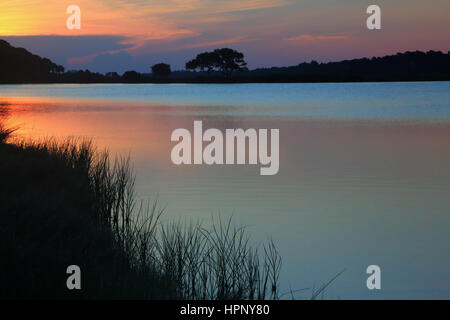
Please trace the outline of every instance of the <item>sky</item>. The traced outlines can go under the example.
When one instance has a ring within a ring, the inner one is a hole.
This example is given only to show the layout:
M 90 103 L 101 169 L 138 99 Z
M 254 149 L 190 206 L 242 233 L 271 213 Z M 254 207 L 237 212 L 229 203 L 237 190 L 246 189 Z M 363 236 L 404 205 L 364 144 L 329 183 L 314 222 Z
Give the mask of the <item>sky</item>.
M 229 47 L 243 52 L 250 68 L 297 65 L 302 62 L 314 60 L 322 62 L 364 57 L 380 56 L 407 51 L 450 50 L 450 0 L 420 0 L 278 0 L 68 0 L 0 0 L 0 37 L 15 46 L 23 47 L 36 54 L 47 57 L 69 69 L 87 69 L 100 72 L 135 70 L 141 72 L 150 72 L 150 66 L 156 63 L 163 62 L 171 64 L 173 70 L 184 69 L 185 62 L 193 58 L 199 53 L 223 47 Z M 377 4 L 381 9 L 381 30 L 368 30 L 366 26 L 367 6 Z M 81 30 L 69 30 L 66 26 L 66 21 L 70 15 L 65 12 L 69 5 L 78 5 L 81 10 Z

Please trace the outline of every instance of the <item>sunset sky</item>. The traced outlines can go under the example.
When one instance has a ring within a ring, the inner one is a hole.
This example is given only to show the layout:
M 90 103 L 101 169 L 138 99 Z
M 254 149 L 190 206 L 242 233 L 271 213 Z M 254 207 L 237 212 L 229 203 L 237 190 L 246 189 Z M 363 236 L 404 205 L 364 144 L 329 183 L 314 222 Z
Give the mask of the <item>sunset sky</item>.
M 287 66 L 310 60 L 325 61 L 377 56 L 403 51 L 424 50 L 450 51 L 450 0 L 421 1 L 415 0 L 379 0 L 375 1 L 357 0 L 328 1 L 322 0 L 69 0 L 0 0 L 0 37 L 15 46 L 24 47 L 34 53 L 47 57 L 69 69 L 87 68 L 99 72 L 135 70 L 148 73 L 150 65 L 160 62 L 170 63 L 173 69 L 183 69 L 186 62 L 198 53 L 220 47 L 230 47 L 244 52 L 250 67 Z M 378 4 L 382 10 L 382 30 L 367 30 L 366 25 L 366 8 L 371 4 Z M 82 20 L 81 30 L 69 30 L 66 26 L 67 15 L 66 8 L 74 4 L 81 8 Z

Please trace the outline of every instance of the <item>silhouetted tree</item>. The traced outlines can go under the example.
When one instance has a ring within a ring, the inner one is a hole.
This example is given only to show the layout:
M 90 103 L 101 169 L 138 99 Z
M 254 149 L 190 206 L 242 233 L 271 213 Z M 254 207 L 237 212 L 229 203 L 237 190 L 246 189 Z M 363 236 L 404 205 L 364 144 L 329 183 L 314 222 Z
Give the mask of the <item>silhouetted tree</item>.
M 205 70 L 209 73 L 219 66 L 219 59 L 218 55 L 214 52 L 203 52 L 205 53 L 198 54 L 196 58 L 186 63 L 186 69 L 189 70 L 194 70 L 198 69 L 201 71 L 205 71 Z
M 218 56 L 218 66 L 221 71 L 224 72 L 227 77 L 230 77 L 234 71 L 248 71 L 247 64 L 244 59 L 244 54 L 235 50 L 227 48 L 223 48 L 221 49 L 217 49 L 213 52 Z
M 58 66 L 60 65 L 56 66 L 55 71 L 56 69 L 56 73 L 63 73 L 65 72 L 65 68 L 62 66 Z
M 116 72 L 108 72 L 104 75 L 109 78 L 113 78 L 116 79 L 120 77 L 118 73 Z
M 139 82 L 143 79 L 142 78 L 141 74 L 135 71 L 127 71 L 122 75 L 122 79 L 124 82 L 135 83 Z
M 186 70 L 198 70 L 205 71 L 205 70 L 209 73 L 216 69 L 224 72 L 227 77 L 230 77 L 234 71 L 248 71 L 247 64 L 244 59 L 244 54 L 235 50 L 227 48 L 223 48 L 221 49 L 217 49 L 212 52 L 205 52 L 200 54 L 194 59 L 186 63 Z
M 157 64 L 156 64 L 151 67 L 152 72 L 155 77 L 167 77 L 172 73 L 171 68 L 169 64 L 161 63 Z

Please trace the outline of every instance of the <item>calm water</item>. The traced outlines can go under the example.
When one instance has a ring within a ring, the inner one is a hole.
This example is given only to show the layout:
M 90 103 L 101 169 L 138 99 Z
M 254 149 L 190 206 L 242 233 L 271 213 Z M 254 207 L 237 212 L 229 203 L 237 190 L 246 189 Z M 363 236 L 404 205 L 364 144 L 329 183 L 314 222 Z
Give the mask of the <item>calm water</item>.
M 281 283 L 284 289 L 293 288 L 318 287 L 342 269 L 347 270 L 327 291 L 327 298 L 450 298 L 450 82 L 429 83 L 194 85 L 46 85 L 0 86 L 0 104 L 7 109 L 9 124 L 21 127 L 17 134 L 22 137 L 94 137 L 101 147 L 107 147 L 114 153 L 131 154 L 137 175 L 138 194 L 143 198 L 156 198 L 167 208 L 165 218 L 200 219 L 207 221 L 218 212 L 225 217 L 233 214 L 236 222 L 249 226 L 255 240 L 261 240 L 271 236 L 277 243 L 284 261 Z M 170 159 L 172 130 L 179 128 L 192 129 L 194 120 L 203 120 L 203 128 L 280 128 L 280 173 L 275 176 L 259 176 L 259 166 L 174 166 Z M 382 290 L 377 292 L 367 290 L 365 269 L 373 263 L 382 268 Z

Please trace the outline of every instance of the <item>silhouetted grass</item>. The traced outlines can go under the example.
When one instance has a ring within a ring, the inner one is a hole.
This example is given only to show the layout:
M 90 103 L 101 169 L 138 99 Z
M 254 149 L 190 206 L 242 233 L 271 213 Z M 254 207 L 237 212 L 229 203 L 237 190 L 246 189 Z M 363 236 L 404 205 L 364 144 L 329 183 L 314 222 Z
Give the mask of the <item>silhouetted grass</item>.
M 153 238 L 155 246 L 152 248 L 156 263 L 161 266 L 164 274 L 169 276 L 176 283 L 177 295 L 187 299 L 268 299 L 278 299 L 278 280 L 281 263 L 281 259 L 272 241 L 268 242 L 263 248 L 261 256 L 256 248 L 249 245 L 249 237 L 245 228 L 232 225 L 231 218 L 225 223 L 220 219 L 213 221 L 211 228 L 205 229 L 199 224 L 186 225 L 178 223 L 168 224 L 160 228 L 161 233 Z
M 16 129 L 10 128 L 6 128 L 0 121 L 0 143 L 4 143 L 11 135 L 15 130 Z
M 137 203 L 134 186 L 135 180 L 128 157 L 112 161 L 108 152 L 99 152 L 89 140 L 26 142 L 4 143 L 12 132 L 0 128 L 0 177 L 0 256 L 2 260 L 0 274 L 0 297 L 10 299 L 20 298 L 97 299 L 273 299 L 279 298 L 278 285 L 281 259 L 271 240 L 259 250 L 249 244 L 249 236 L 245 228 L 234 226 L 231 221 L 213 220 L 212 227 L 206 229 L 199 223 L 178 223 L 160 224 L 161 211 L 155 202 Z M 79 265 L 82 271 L 82 291 L 69 291 L 66 287 L 66 268 L 72 264 Z

